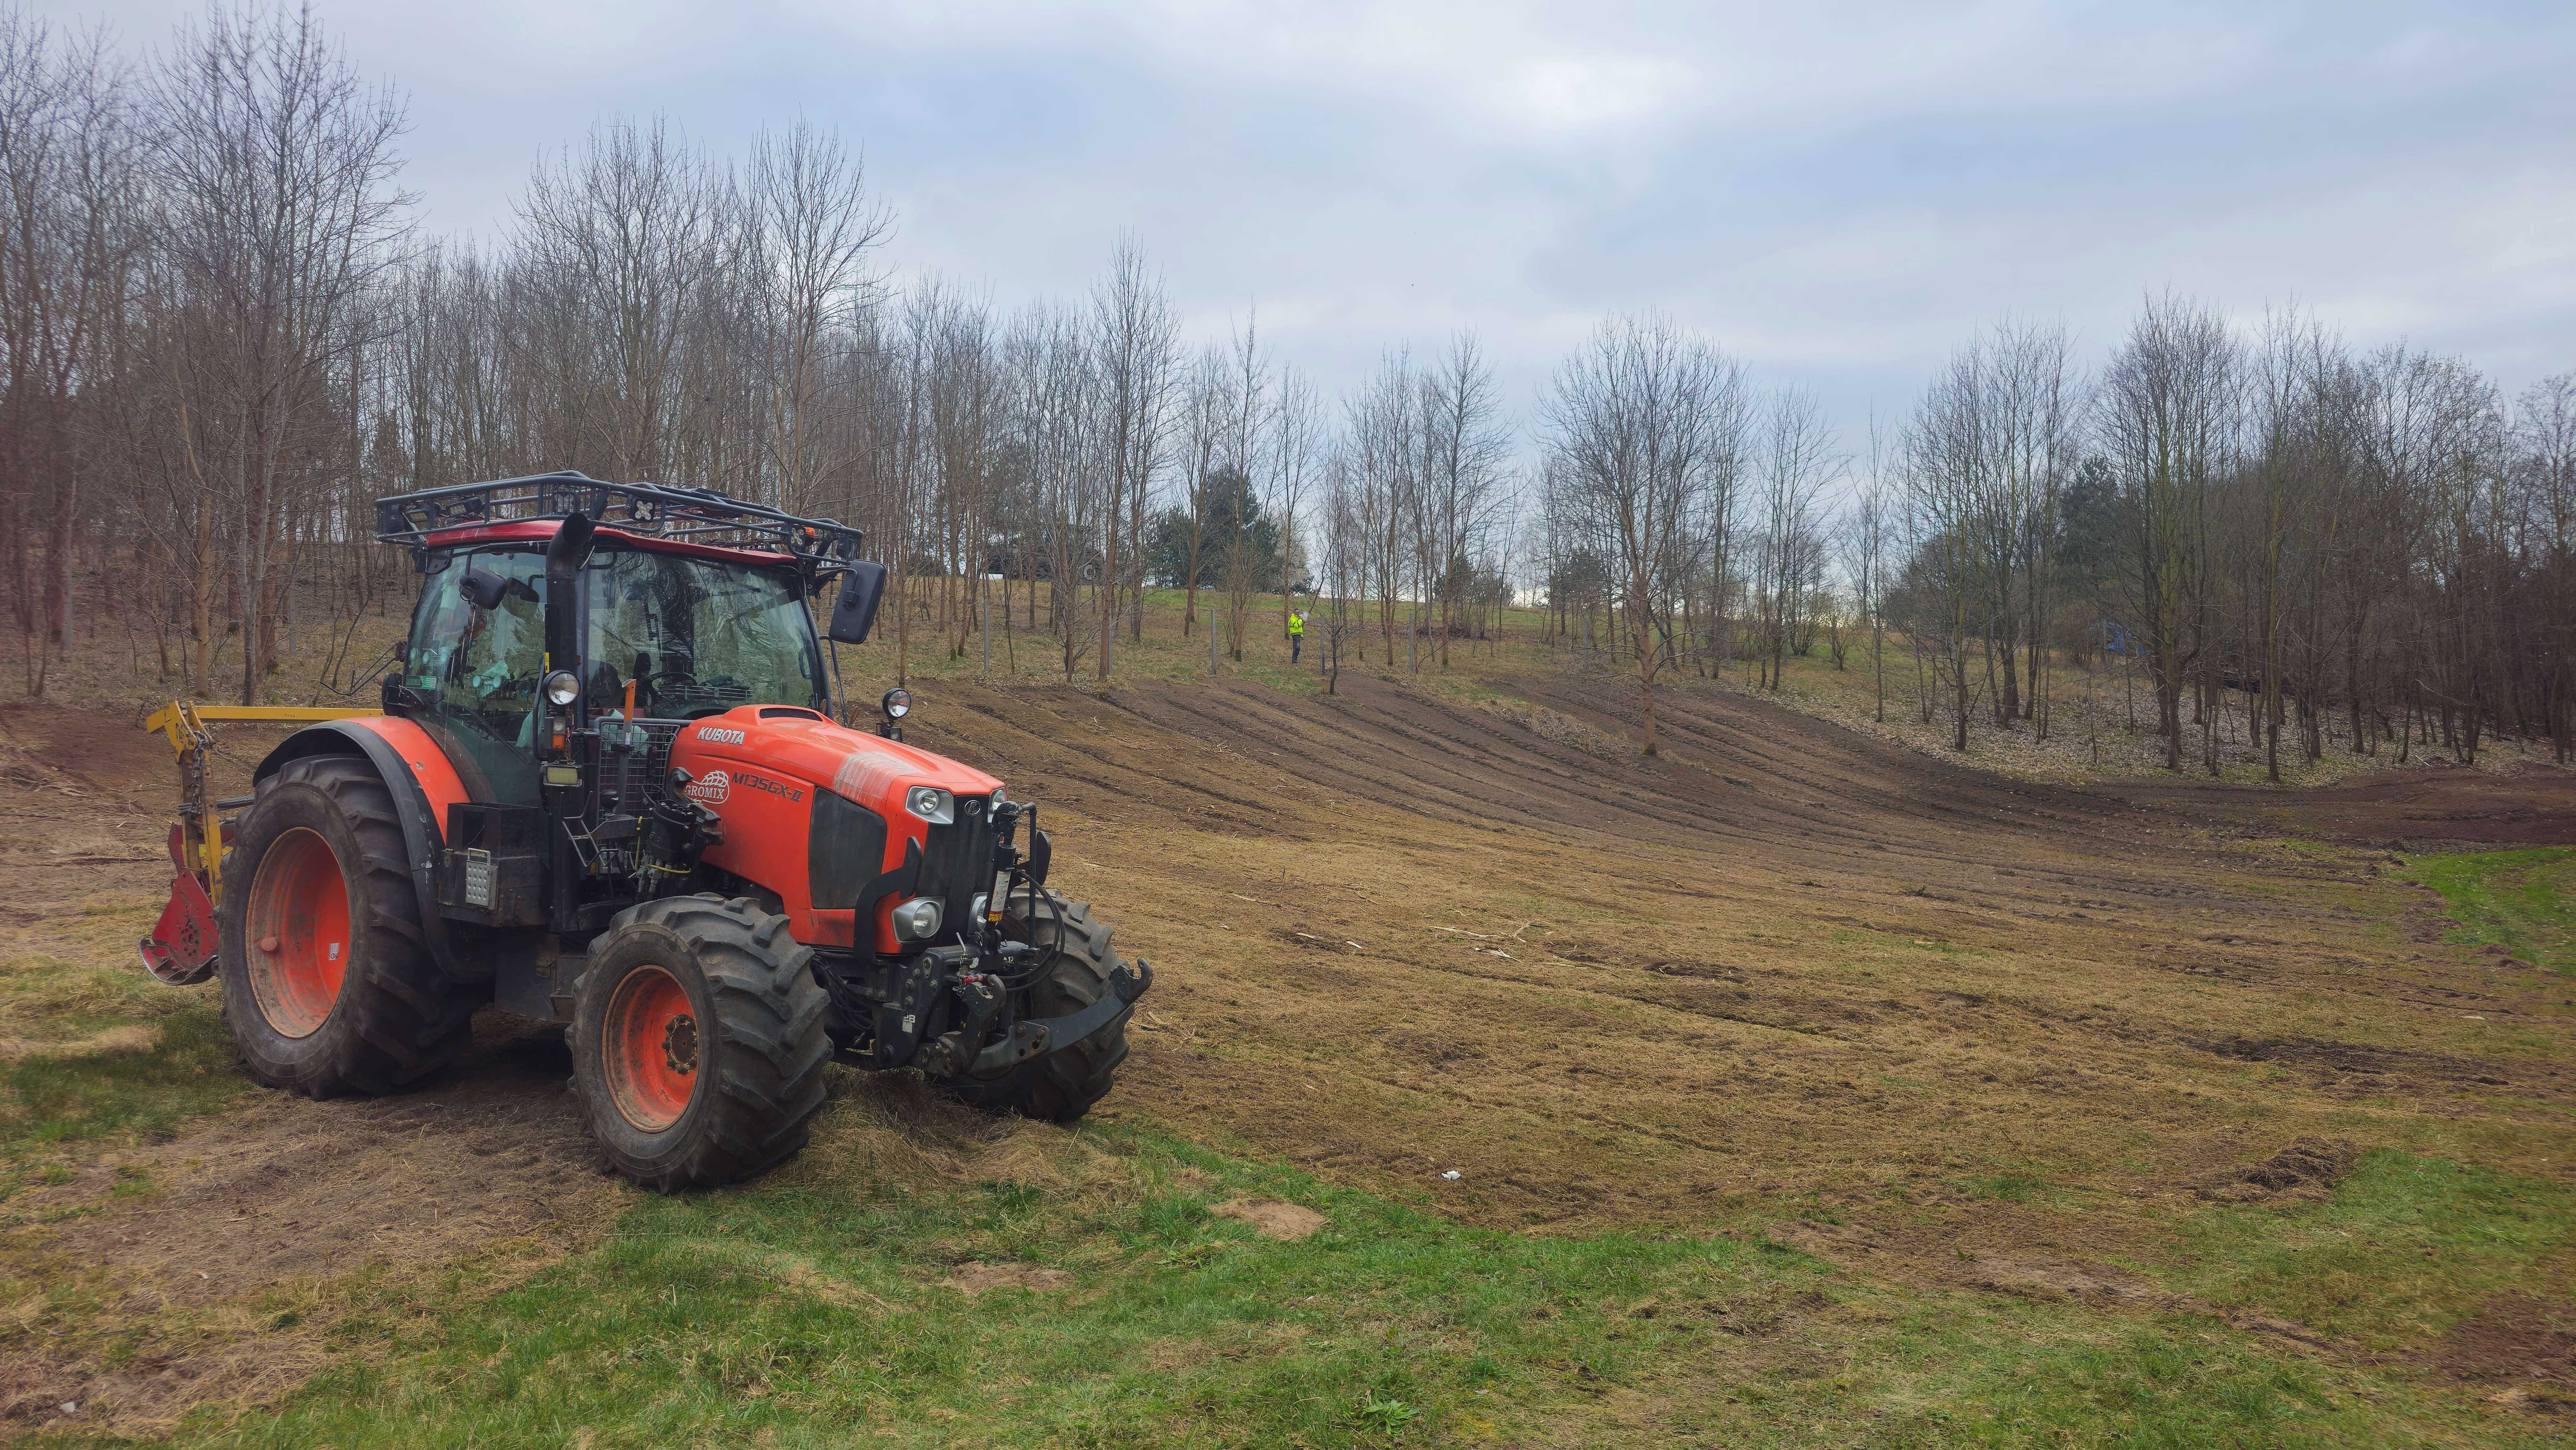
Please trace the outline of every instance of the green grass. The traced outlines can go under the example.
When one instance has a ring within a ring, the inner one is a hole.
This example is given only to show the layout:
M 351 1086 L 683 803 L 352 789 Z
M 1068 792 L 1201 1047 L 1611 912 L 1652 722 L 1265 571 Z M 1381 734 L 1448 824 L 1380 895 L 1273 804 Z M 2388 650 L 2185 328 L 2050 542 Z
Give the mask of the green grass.
M 2567 1255 L 2576 1250 L 2576 1186 L 2387 1151 L 2369 1152 L 2327 1203 L 2291 1212 L 2221 1205 L 2196 1216 L 2185 1226 L 2183 1259 L 2193 1266 L 2173 1282 L 2220 1306 L 2250 1308 L 2306 1326 L 2341 1345 L 2366 1353 L 2400 1353 L 2426 1345 L 2489 1302 L 2512 1292 L 2566 1294 Z M 2561 1282 L 2534 1278 L 2554 1264 Z
M 103 1139 L 133 1142 L 166 1139 L 191 1118 L 231 1104 L 249 1085 L 236 1068 L 230 1036 L 219 1019 L 212 986 L 174 992 L 133 967 L 84 965 L 89 960 L 46 953 L 0 961 L 0 1038 L 9 1039 L 14 1050 L 0 1061 L 0 1221 L 8 1217 L 7 1201 L 23 1184 L 61 1179 L 61 1159 Z M 127 942 L 151 924 L 151 910 L 118 903 L 100 915 Z
M 318 1380 L 279 1417 L 208 1435 L 205 1444 L 548 1444 L 585 1429 L 596 1446 L 716 1443 L 842 1444 L 890 1430 L 893 1443 L 1064 1444 L 1366 1444 L 1528 1411 L 1552 1399 L 1566 1376 L 1606 1386 L 1636 1381 L 1695 1331 L 1700 1315 L 1636 1312 L 1656 1292 L 1727 1304 L 1780 1296 L 1818 1280 L 1821 1267 L 1792 1252 L 1721 1240 L 1527 1239 L 1468 1228 L 1287 1172 L 1228 1161 L 1159 1136 L 1095 1133 L 1122 1168 L 1105 1192 L 994 1183 L 923 1194 L 895 1184 L 852 1201 L 844 1188 L 783 1186 L 638 1204 L 610 1243 L 412 1343 L 359 1315 L 333 1330 L 340 1346 L 391 1355 Z M 1297 1200 L 1328 1213 L 1332 1226 L 1303 1243 L 1272 1242 L 1208 1211 L 1213 1201 L 1247 1192 Z M 944 1282 L 955 1264 L 1031 1264 L 1070 1276 L 1061 1288 L 992 1290 L 972 1299 Z
M 1091 1166 L 1068 1181 L 844 1183 L 804 1170 L 736 1191 L 637 1202 L 602 1245 L 490 1298 L 460 1280 L 358 1285 L 324 1333 L 340 1363 L 268 1412 L 198 1411 L 175 1443 L 227 1447 L 585 1446 L 1348 1446 L 1513 1444 L 1938 1447 L 2543 1445 L 2554 1426 L 2427 1386 L 2393 1359 L 2314 1355 L 2230 1328 L 2204 1308 L 2117 1309 L 1904 1287 L 1837 1270 L 1759 1234 L 1547 1238 L 1487 1231 L 1136 1128 L 1091 1128 L 1062 1149 Z M 2289 1215 L 2227 1208 L 2196 1217 L 2191 1258 L 2212 1267 L 2195 1287 L 2336 1325 L 2380 1315 L 2395 1335 L 2438 1322 L 2459 1297 L 2399 1263 L 2417 1239 L 2389 1240 L 2387 1262 L 2334 1258 L 2333 1237 L 2361 1226 L 2415 1234 L 2476 1259 L 2469 1294 L 2564 1243 L 2564 1190 L 2382 1153 L 2331 1204 Z M 1282 1198 L 1325 1212 L 1331 1226 L 1301 1243 L 1263 1240 L 1210 1208 L 1245 1194 Z M 1066 1276 L 1059 1286 L 964 1295 L 945 1281 L 967 1261 L 1038 1266 Z M 2341 1286 L 2356 1273 L 2380 1286 L 2346 1302 Z
M 2534 849 L 2422 857 L 2410 873 L 2442 896 L 2446 912 L 2458 925 L 2448 938 L 2461 944 L 2500 944 L 2518 957 L 2563 976 L 2576 976 L 2576 903 L 2576 849 L 2555 847 Z

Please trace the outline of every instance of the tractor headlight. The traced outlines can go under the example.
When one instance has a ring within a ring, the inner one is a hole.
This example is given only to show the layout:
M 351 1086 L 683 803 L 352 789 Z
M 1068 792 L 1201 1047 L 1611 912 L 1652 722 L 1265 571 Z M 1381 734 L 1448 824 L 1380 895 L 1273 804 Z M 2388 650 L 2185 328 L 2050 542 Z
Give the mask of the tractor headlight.
M 580 685 L 576 676 L 569 671 L 556 671 L 545 678 L 544 689 L 547 700 L 556 707 L 569 707 L 580 695 Z
M 900 719 L 909 714 L 911 701 L 908 691 L 900 686 L 887 690 L 881 700 L 881 709 L 888 719 Z
M 932 786 L 914 786 L 908 790 L 905 802 L 907 811 L 926 822 L 936 825 L 948 825 L 954 822 L 955 798 L 948 790 Z
M 925 897 L 912 899 L 896 906 L 891 913 L 892 924 L 899 940 L 910 941 L 926 940 L 938 934 L 942 923 L 942 911 L 940 900 Z

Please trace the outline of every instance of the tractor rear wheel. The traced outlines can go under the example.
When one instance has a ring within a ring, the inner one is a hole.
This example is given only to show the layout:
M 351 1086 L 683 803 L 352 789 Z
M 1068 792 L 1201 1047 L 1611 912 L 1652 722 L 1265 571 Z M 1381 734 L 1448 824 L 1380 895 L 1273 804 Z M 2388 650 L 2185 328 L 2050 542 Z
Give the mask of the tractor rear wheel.
M 1046 1018 L 1078 1013 L 1110 991 L 1109 974 L 1119 963 L 1112 944 L 1112 929 L 1093 917 L 1089 903 L 1070 901 L 1052 890 L 1015 889 L 1006 905 L 1003 930 L 1011 939 L 1058 948 L 1029 992 L 1028 1016 Z M 942 1079 L 947 1088 L 975 1106 L 1068 1124 L 1081 1118 L 1111 1088 L 1116 1070 L 1127 1058 L 1126 1028 L 1130 1014 L 1121 1012 L 1107 1027 L 1069 1048 L 1026 1063 L 995 1079 Z
M 663 1193 L 727 1183 L 758 1174 L 800 1150 L 825 1096 L 822 1072 L 832 1048 L 825 1031 L 827 996 L 813 974 L 811 951 L 789 936 L 787 919 L 749 899 L 707 895 L 660 899 L 629 908 L 594 945 L 581 979 L 568 1039 L 588 1129 L 615 1170 L 637 1184 Z
M 259 1082 L 321 1099 L 350 1092 L 387 1093 L 418 1084 L 452 1062 L 470 1042 L 470 1020 L 489 989 L 450 980 L 429 951 L 393 797 L 371 766 L 356 756 L 319 756 L 290 761 L 263 788 L 245 817 L 226 862 L 220 929 L 223 1010 L 244 1066 Z

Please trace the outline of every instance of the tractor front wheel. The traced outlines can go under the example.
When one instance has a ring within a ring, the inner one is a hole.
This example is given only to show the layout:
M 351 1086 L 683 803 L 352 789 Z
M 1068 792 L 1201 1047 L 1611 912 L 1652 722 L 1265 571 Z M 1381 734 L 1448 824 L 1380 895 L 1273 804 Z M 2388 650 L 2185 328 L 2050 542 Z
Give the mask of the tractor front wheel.
M 1028 995 L 1028 1016 L 1043 1018 L 1071 1015 L 1088 1007 L 1109 991 L 1110 972 L 1120 963 L 1113 948 L 1111 928 L 1093 916 L 1089 903 L 1070 900 L 1051 890 L 1020 887 L 1007 900 L 1003 927 L 1006 937 L 1052 949 Z M 940 1079 L 943 1086 L 976 1106 L 1069 1124 L 1078 1120 L 1111 1088 L 1115 1072 L 1129 1055 L 1125 1032 L 1130 1014 L 1122 1012 L 1099 1032 L 1054 1054 L 1027 1062 L 994 1079 Z
M 732 1182 L 762 1172 L 801 1149 L 825 1095 L 821 1073 L 832 1048 L 825 1031 L 826 994 L 813 975 L 810 950 L 789 936 L 787 919 L 751 900 L 708 895 L 660 899 L 625 910 L 595 944 L 581 979 L 568 1040 L 588 1130 L 616 1171 L 639 1185 L 665 1193 Z
M 429 951 L 392 794 L 365 760 L 324 755 L 290 761 L 260 791 L 228 856 L 219 924 L 223 1009 L 245 1068 L 260 1082 L 322 1099 L 350 1092 L 385 1093 L 416 1085 L 453 1061 L 470 1042 L 470 1020 L 489 988 L 450 980 Z

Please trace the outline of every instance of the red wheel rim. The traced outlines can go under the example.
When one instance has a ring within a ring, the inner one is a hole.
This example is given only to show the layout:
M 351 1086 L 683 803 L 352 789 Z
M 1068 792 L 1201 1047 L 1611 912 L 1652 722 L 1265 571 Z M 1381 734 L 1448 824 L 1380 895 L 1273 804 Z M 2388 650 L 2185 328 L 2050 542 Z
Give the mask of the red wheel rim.
M 288 1038 L 304 1038 L 317 1031 L 329 1017 L 341 992 L 351 949 L 351 913 L 346 879 L 328 841 L 310 828 L 293 828 L 278 836 L 263 857 L 250 892 L 245 929 L 248 976 L 256 1002 L 272 1028 Z
M 660 966 L 639 966 L 619 982 L 606 1009 L 604 1029 L 604 1067 L 610 1098 L 622 1116 L 644 1132 L 659 1132 L 676 1123 L 689 1104 L 698 1075 L 703 1047 L 698 1023 L 684 987 L 672 973 Z

